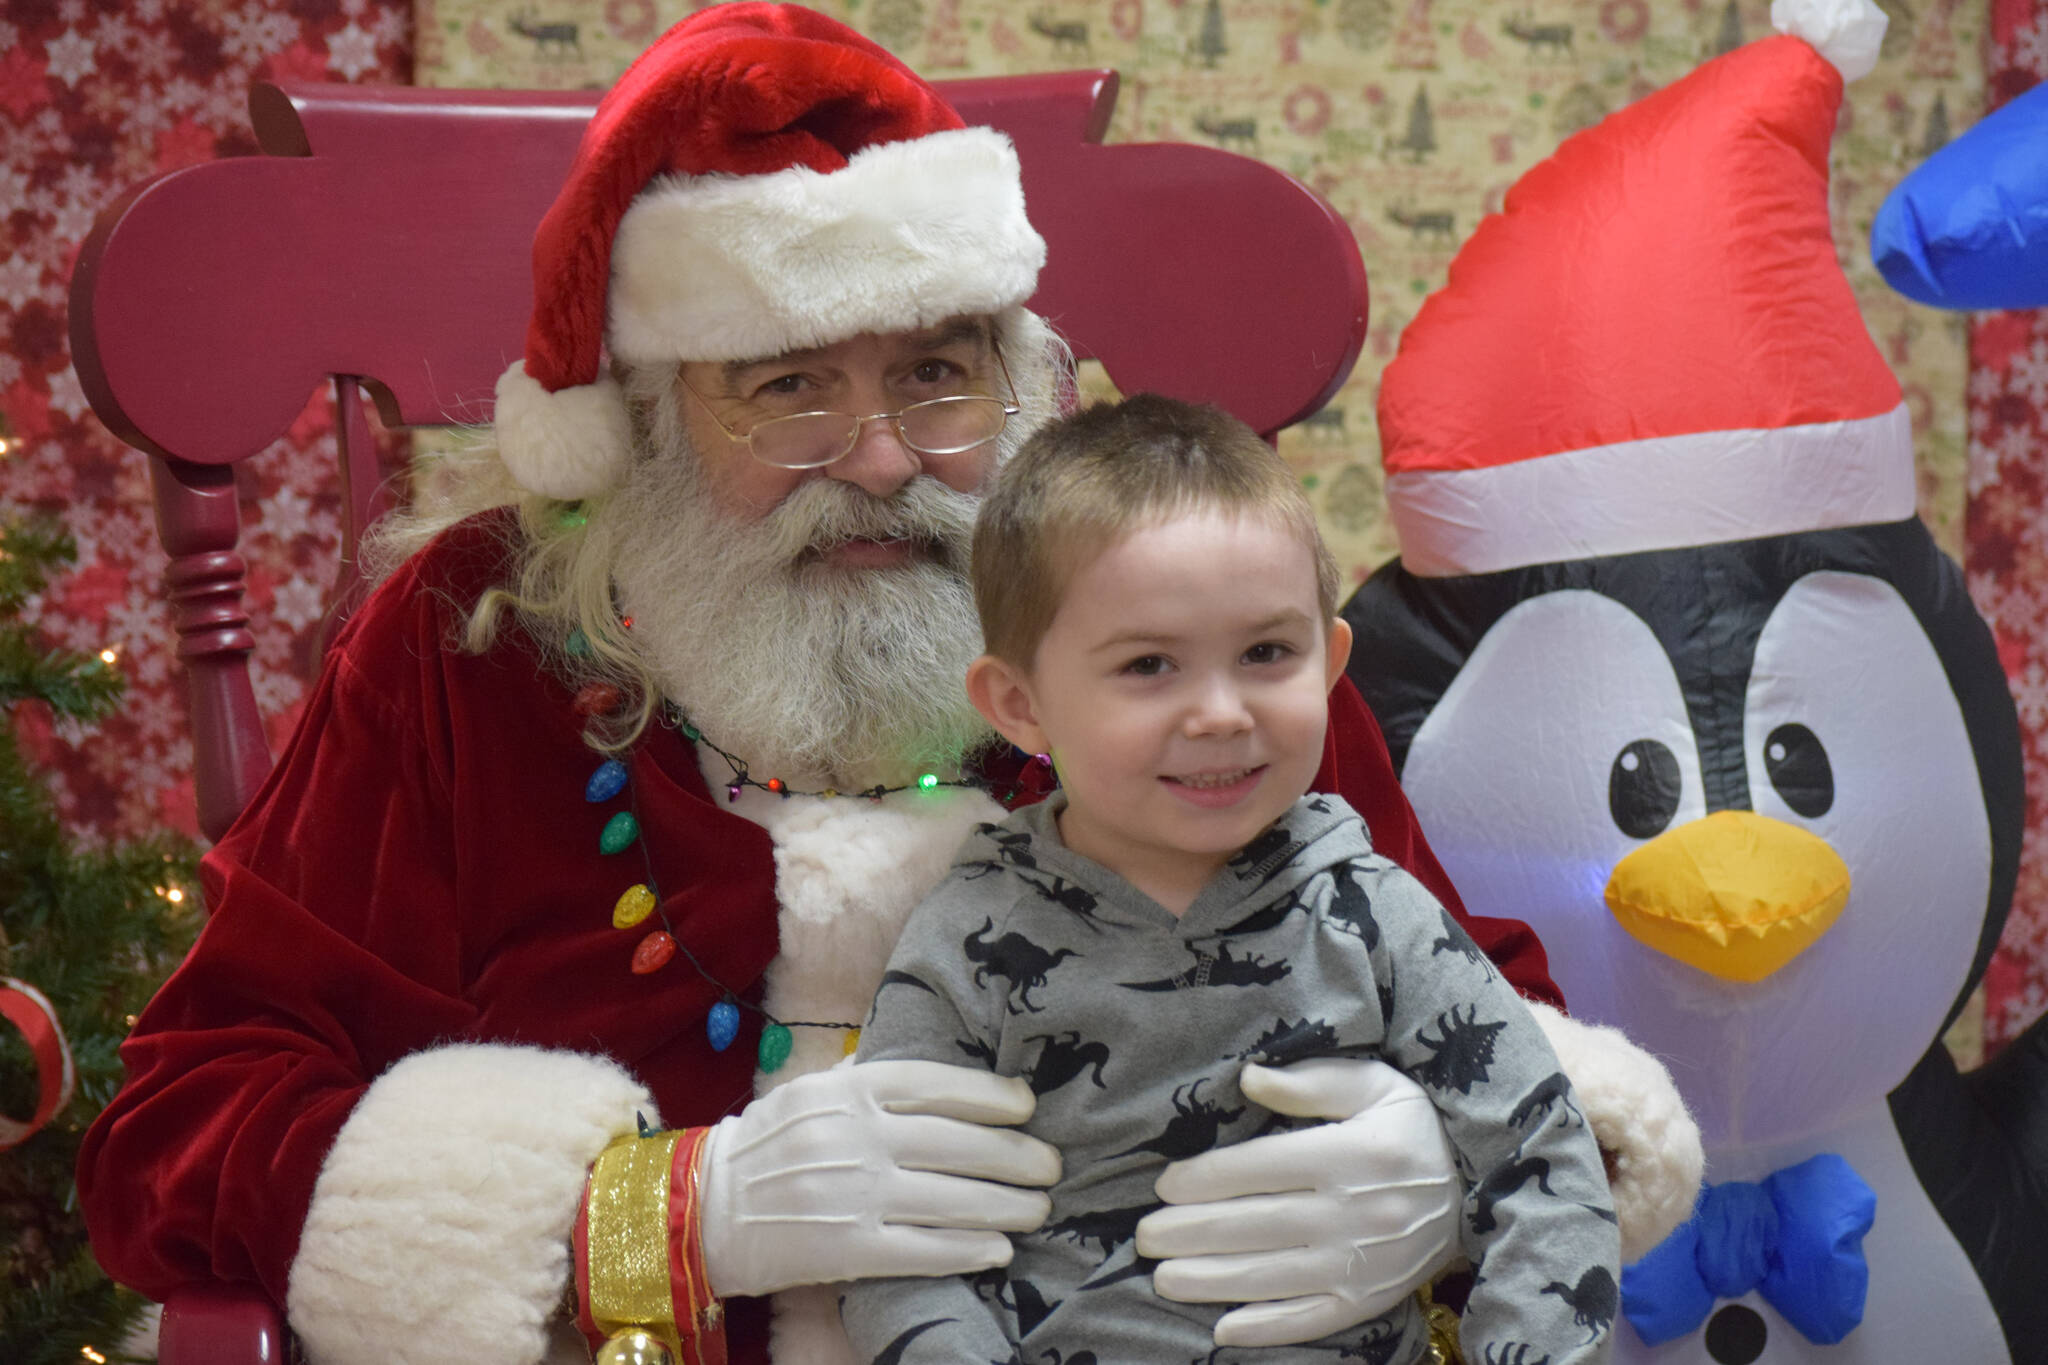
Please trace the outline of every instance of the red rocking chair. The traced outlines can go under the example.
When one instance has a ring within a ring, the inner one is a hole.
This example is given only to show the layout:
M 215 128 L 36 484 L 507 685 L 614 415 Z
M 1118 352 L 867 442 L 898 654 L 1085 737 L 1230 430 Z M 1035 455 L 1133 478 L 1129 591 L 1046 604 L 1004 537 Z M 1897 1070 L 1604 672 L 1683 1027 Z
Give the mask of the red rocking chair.
M 114 433 L 149 457 L 180 655 L 187 665 L 200 824 L 218 838 L 254 794 L 272 763 L 247 669 L 256 628 L 245 610 L 234 465 L 281 436 L 318 385 L 333 382 L 345 499 L 340 589 L 351 586 L 355 539 L 385 508 L 386 486 L 370 437 L 366 401 L 393 427 L 485 420 L 498 373 L 520 352 L 531 298 L 529 245 L 595 103 L 595 95 L 304 85 L 256 87 L 250 109 L 262 154 L 166 173 L 132 190 L 103 214 L 80 254 L 71 294 L 72 354 L 93 409 Z M 1103 145 L 1118 78 L 1104 71 L 953 82 L 941 87 L 966 119 L 1006 130 L 1020 150 L 1029 213 L 1050 247 L 1034 308 L 1053 322 L 1081 358 L 1098 358 L 1122 392 L 1148 390 L 1219 403 L 1268 435 L 1322 407 L 1348 373 L 1366 334 L 1366 286 L 1360 255 L 1343 219 L 1303 186 L 1256 160 L 1182 144 Z M 249 1365 L 284 1360 L 288 1345 L 279 1310 L 251 1286 L 200 1283 L 170 1297 L 159 1340 L 163 1365 Z

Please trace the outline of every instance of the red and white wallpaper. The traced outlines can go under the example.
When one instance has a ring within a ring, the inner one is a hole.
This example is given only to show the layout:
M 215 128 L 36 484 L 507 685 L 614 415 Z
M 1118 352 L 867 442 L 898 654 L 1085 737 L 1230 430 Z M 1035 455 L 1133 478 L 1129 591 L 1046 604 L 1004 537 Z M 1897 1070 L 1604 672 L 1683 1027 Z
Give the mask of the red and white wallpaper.
M 189 751 L 147 494 L 145 462 L 110 436 L 91 415 L 69 362 L 64 308 L 75 253 L 101 207 L 147 176 L 214 157 L 254 154 L 244 103 L 252 79 L 286 77 L 384 83 L 410 80 L 415 47 L 412 0 L 0 0 L 0 412 L 14 432 L 15 450 L 0 463 L 0 519 L 34 506 L 61 512 L 80 544 L 80 564 L 30 609 L 52 643 L 83 650 L 116 649 L 132 689 L 118 716 L 76 734 L 25 707 L 14 720 L 33 758 L 48 768 L 65 818 L 87 839 L 116 838 L 166 826 L 195 832 Z M 1987 985 L 1986 1039 L 1994 1045 L 2048 1010 L 2048 502 L 2048 314 L 1989 314 L 1972 323 L 1965 558 L 1975 599 L 1995 625 L 2024 728 L 2030 790 L 2029 834 L 2013 916 Z M 339 544 L 339 490 L 326 405 L 316 400 L 282 441 L 244 466 L 244 537 L 251 611 L 260 621 L 252 676 L 275 741 L 292 726 L 314 668 L 317 631 Z M 1986 89 L 1994 106 L 2048 77 L 2048 0 L 1986 0 Z

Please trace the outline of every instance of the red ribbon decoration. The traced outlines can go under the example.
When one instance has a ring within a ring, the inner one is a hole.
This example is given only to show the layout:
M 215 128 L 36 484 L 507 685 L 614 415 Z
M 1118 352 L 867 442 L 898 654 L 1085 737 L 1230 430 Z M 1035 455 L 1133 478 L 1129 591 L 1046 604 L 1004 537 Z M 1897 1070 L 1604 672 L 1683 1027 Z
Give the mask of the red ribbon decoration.
M 39 1075 L 39 1102 L 33 1115 L 26 1123 L 0 1114 L 0 1152 L 21 1144 L 47 1124 L 71 1099 L 75 1083 L 74 1061 L 54 1008 L 40 990 L 16 978 L 0 978 L 0 1014 L 19 1029 L 29 1044 Z

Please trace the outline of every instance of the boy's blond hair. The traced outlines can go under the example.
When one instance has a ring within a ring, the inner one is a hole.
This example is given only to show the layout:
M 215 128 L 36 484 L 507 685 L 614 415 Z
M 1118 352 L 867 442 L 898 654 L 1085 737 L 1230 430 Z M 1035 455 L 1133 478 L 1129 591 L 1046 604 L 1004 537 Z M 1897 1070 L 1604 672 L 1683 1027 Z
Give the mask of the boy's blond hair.
M 1319 611 L 1326 622 L 1338 612 L 1339 574 L 1299 480 L 1273 449 L 1243 422 L 1218 408 L 1142 393 L 1118 403 L 1096 405 L 1049 423 L 1031 436 L 1002 469 L 978 514 L 972 557 L 973 589 L 987 651 L 1027 671 L 1073 576 L 1097 555 L 1134 529 L 1202 508 L 1269 518 L 1309 548 L 1316 570 Z

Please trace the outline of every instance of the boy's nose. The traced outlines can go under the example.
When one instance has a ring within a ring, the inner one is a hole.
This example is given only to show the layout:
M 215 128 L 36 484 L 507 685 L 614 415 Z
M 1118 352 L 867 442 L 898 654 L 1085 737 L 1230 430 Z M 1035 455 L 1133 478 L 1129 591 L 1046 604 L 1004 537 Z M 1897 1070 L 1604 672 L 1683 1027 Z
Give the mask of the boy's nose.
M 1250 728 L 1252 719 L 1240 689 L 1224 678 L 1211 678 L 1203 682 L 1195 696 L 1186 718 L 1186 732 L 1193 737 L 1235 733 Z

